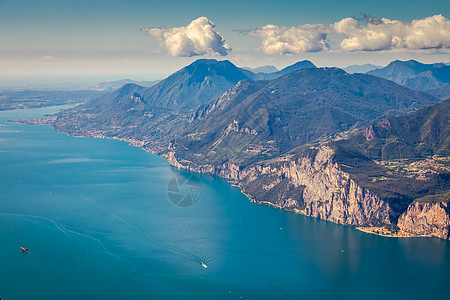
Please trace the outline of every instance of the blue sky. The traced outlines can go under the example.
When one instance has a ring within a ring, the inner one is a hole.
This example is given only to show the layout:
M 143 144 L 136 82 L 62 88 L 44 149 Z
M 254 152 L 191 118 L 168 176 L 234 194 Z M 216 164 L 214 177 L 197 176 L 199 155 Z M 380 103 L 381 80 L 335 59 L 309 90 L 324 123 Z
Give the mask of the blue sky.
M 331 24 L 348 17 L 359 17 L 363 14 L 408 22 L 440 14 L 450 19 L 450 1 L 437 0 L 421 1 L 385 1 L 290 1 L 286 0 L 270 1 L 180 1 L 176 0 L 158 1 L 103 1 L 66 1 L 44 0 L 36 1 L 0 0 L 0 76 L 39 75 L 98 75 L 109 74 L 147 78 L 157 77 L 171 72 L 198 58 L 212 56 L 208 54 L 189 57 L 168 56 L 168 52 L 154 37 L 146 35 L 140 28 L 164 26 L 168 28 L 186 26 L 195 19 L 203 15 L 215 23 L 215 29 L 232 49 L 227 56 L 219 56 L 218 59 L 228 59 L 241 66 L 254 66 L 270 64 L 281 67 L 302 59 L 309 59 L 321 66 L 342 66 L 365 63 L 384 64 L 393 59 L 417 59 L 425 62 L 440 61 L 450 61 L 449 49 L 386 51 L 327 51 L 280 54 L 268 54 L 261 50 L 261 38 L 242 34 L 239 30 L 257 29 L 267 24 L 290 27 L 308 24 Z M 329 35 L 329 41 L 339 44 L 339 38 Z

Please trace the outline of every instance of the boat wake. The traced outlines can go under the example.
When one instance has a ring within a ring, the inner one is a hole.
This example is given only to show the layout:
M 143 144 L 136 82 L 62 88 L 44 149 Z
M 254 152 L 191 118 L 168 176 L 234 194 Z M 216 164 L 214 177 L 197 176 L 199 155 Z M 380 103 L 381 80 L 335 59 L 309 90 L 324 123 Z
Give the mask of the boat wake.
M 111 211 L 84 197 L 80 198 L 84 201 L 107 213 L 112 217 L 130 228 L 152 243 L 160 246 L 173 253 L 183 256 L 207 269 L 208 267 L 208 260 L 206 256 L 202 257 L 191 252 L 160 240 L 150 235 L 150 234 L 134 224 Z M 103 250 L 106 254 L 113 257 L 118 260 L 125 260 L 132 265 L 134 270 L 136 269 L 133 263 L 108 251 L 106 247 L 100 239 L 78 231 L 44 216 L 33 215 L 12 213 L 0 213 L 0 215 L 31 218 L 41 219 L 51 223 L 56 229 L 64 234 L 68 238 L 74 240 L 71 236 L 73 234 L 94 240 Z
M 97 208 L 107 213 L 114 218 L 119 221 L 131 228 L 149 241 L 162 247 L 165 248 L 171 252 L 178 254 L 190 259 L 190 260 L 199 264 L 206 269 L 207 267 L 207 260 L 203 259 L 198 255 L 191 252 L 168 243 L 160 240 L 152 236 L 147 232 L 111 211 L 84 197 L 81 197 L 84 201 L 93 205 Z
M 88 234 L 82 233 L 73 229 L 69 229 L 69 227 L 60 223 L 59 223 L 52 219 L 44 216 L 26 214 L 8 213 L 0 213 L 0 216 L 7 216 L 23 218 L 38 219 L 43 220 L 51 224 L 60 232 L 64 234 L 67 238 L 80 244 L 81 245 L 86 246 L 86 252 L 90 248 L 84 243 L 74 238 L 70 235 L 76 235 L 88 239 L 92 240 L 99 245 L 106 255 L 112 257 L 118 261 L 124 261 L 129 264 L 132 268 L 133 272 L 136 270 L 136 266 L 132 262 L 117 255 L 108 251 L 106 247 L 101 240 Z

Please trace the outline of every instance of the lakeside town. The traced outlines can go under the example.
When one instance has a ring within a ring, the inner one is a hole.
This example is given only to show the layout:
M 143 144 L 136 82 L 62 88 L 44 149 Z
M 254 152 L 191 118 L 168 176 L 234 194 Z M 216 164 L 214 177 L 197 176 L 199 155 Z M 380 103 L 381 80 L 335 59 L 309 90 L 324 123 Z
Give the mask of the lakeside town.
M 415 234 L 402 230 L 391 230 L 387 228 L 378 226 L 372 226 L 368 227 L 358 226 L 356 229 L 366 233 L 375 234 L 380 236 L 389 237 L 409 238 L 410 237 L 426 237 L 428 236 Z

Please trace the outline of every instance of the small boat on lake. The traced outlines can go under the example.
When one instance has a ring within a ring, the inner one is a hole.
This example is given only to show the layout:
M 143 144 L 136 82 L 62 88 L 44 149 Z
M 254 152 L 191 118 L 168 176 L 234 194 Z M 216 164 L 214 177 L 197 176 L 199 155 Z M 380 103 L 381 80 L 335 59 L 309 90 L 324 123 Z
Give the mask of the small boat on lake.
M 27 248 L 21 247 L 20 248 L 23 254 L 24 253 L 30 253 L 30 252 Z

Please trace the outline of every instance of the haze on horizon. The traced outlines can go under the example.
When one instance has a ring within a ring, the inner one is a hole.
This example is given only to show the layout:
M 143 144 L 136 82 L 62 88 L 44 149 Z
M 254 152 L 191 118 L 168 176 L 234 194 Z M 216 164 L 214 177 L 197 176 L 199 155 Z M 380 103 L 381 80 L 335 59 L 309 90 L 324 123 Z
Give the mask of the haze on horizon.
M 126 2 L 100 0 L 94 2 L 83 0 L 68 3 L 54 0 L 32 1 L 0 0 L 0 77 L 63 76 L 116 76 L 152 79 L 160 78 L 199 58 L 227 59 L 239 66 L 255 67 L 265 65 L 273 65 L 280 68 L 306 58 L 319 66 L 332 66 L 343 67 L 354 64 L 366 64 L 384 65 L 395 59 L 405 60 L 414 59 L 425 63 L 440 62 L 450 62 L 450 2 L 438 0 L 430 0 L 425 7 L 421 1 L 348 1 L 338 4 L 331 0 L 323 0 L 318 3 L 285 0 L 277 1 L 240 1 L 232 0 L 225 3 L 212 3 L 196 0 L 190 2 L 188 6 L 182 1 L 176 0 L 163 2 L 133 0 Z

